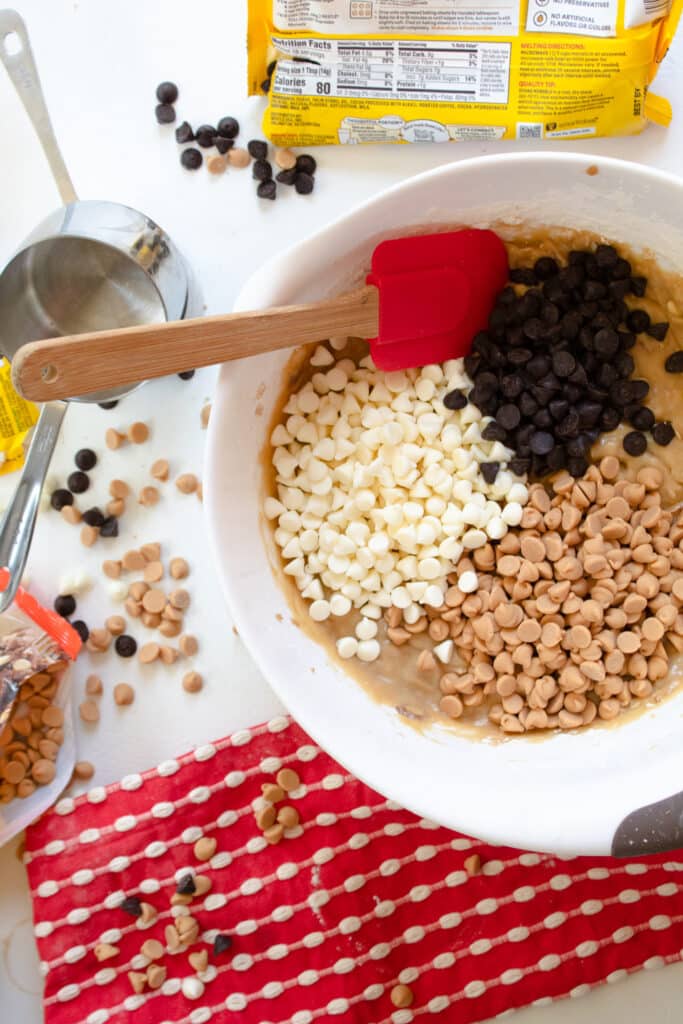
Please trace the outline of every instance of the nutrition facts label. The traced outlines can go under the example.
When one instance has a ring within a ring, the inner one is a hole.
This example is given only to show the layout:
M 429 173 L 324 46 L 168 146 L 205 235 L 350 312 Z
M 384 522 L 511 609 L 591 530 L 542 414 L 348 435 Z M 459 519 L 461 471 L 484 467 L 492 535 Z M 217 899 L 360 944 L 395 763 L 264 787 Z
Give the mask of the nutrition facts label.
M 274 0 L 274 23 L 279 30 L 288 31 L 299 29 L 322 32 L 359 34 L 386 33 L 420 35 L 484 32 L 501 35 L 516 34 L 518 30 L 519 0 L 402 0 Z
M 511 46 L 507 43 L 491 43 L 475 41 L 404 41 L 399 39 L 365 40 L 325 40 L 331 51 L 325 51 L 323 62 L 318 63 L 323 55 L 313 49 L 314 40 L 296 40 L 278 38 L 273 41 L 282 51 L 298 57 L 298 61 L 282 61 L 278 63 L 273 91 L 283 95 L 387 98 L 437 101 L 505 104 L 508 100 Z

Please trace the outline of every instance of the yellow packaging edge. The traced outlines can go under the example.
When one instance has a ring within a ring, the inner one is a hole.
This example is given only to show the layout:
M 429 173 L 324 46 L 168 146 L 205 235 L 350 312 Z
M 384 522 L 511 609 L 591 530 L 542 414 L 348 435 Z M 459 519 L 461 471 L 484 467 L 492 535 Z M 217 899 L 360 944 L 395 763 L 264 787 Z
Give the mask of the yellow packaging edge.
M 0 464 L 0 475 L 13 472 L 22 466 L 25 458 L 24 441 L 38 418 L 39 410 L 37 406 L 18 395 L 12 387 L 10 365 L 4 358 L 0 363 L 0 453 L 4 454 L 4 459 Z

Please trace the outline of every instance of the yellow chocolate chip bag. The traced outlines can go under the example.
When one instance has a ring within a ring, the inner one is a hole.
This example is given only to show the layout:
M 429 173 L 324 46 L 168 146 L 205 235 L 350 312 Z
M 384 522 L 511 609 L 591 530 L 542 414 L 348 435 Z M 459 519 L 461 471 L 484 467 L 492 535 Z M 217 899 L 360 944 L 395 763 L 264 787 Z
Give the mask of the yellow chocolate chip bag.
M 37 421 L 40 412 L 37 406 L 21 397 L 14 391 L 11 380 L 10 363 L 5 359 L 0 359 L 0 475 L 14 471 L 23 465 L 25 456 L 24 443 L 29 431 Z
M 507 139 L 576 139 L 639 133 L 651 121 L 666 125 L 672 117 L 669 101 L 648 91 L 674 35 L 683 5 L 683 0 L 297 0 L 248 0 L 248 74 L 250 95 L 269 94 L 263 131 L 278 147 L 375 142 L 435 142 Z

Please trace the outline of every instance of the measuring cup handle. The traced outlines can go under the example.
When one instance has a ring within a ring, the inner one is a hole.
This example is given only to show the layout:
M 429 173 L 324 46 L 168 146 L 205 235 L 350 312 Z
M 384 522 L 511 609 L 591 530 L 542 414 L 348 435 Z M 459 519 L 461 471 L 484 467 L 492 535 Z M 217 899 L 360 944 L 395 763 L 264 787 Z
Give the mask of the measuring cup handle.
M 64 204 L 75 202 L 77 195 L 57 143 L 45 101 L 26 26 L 20 15 L 12 10 L 1 10 L 0 15 L 0 59 L 4 65 L 27 112 L 47 158 L 54 179 Z
M 6 568 L 10 575 L 8 587 L 0 593 L 0 613 L 4 612 L 12 603 L 23 574 L 36 521 L 41 491 L 58 437 L 62 421 L 67 409 L 67 404 L 59 400 L 44 404 L 37 423 L 20 481 L 0 524 L 0 567 Z

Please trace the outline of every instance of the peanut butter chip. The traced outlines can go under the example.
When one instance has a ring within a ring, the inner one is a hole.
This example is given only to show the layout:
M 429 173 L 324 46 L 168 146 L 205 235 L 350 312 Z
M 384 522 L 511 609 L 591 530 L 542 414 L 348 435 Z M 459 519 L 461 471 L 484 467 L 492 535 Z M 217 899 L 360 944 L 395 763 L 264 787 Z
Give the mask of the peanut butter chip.
M 219 154 L 212 154 L 207 160 L 206 164 L 208 172 L 214 175 L 219 175 L 224 173 L 228 165 L 226 157 Z
M 159 658 L 160 649 L 158 644 L 153 642 L 142 645 L 139 651 L 139 660 L 144 664 L 148 664 Z
M 141 948 L 141 953 L 149 959 L 152 960 L 158 960 L 164 955 L 164 947 L 157 939 L 148 939 L 143 944 Z
M 242 148 L 234 147 L 229 150 L 227 155 L 229 164 L 234 167 L 243 168 L 247 167 L 251 162 L 251 157 L 248 151 Z
M 143 422 L 137 421 L 130 426 L 127 433 L 129 440 L 136 444 L 144 443 L 149 438 L 149 427 Z
M 144 572 L 144 578 L 149 584 L 158 582 L 163 578 L 164 572 L 161 561 L 149 561 L 145 567 Z
M 118 449 L 126 440 L 125 435 L 121 434 L 113 428 L 108 428 L 105 434 L 105 442 L 107 447 L 112 450 Z
M 390 994 L 390 999 L 394 1007 L 401 1009 L 409 1008 L 413 1003 L 414 997 L 412 990 L 406 985 L 402 984 L 398 984 L 391 989 Z
M 120 706 L 126 706 L 133 703 L 135 695 L 133 687 L 126 683 L 120 683 L 115 686 L 113 691 L 115 703 Z
M 164 966 L 153 964 L 147 970 L 146 974 L 149 987 L 153 990 L 160 988 L 166 977 L 167 970 Z
M 32 775 L 36 782 L 41 785 L 49 784 L 55 778 L 56 772 L 55 764 L 52 760 L 44 759 L 39 759 L 33 764 L 32 771 Z
M 200 951 L 189 954 L 188 959 L 190 965 L 197 973 L 201 973 L 205 971 L 208 963 L 208 950 L 202 950 Z
M 122 566 L 120 561 L 106 560 L 102 564 L 102 571 L 108 578 L 116 579 L 120 578 Z
M 130 550 L 124 554 L 122 561 L 123 568 L 129 571 L 138 571 L 144 569 L 145 563 L 146 565 L 145 559 L 141 552 L 136 550 Z
M 105 625 L 109 632 L 114 636 L 119 636 L 126 630 L 126 620 L 121 616 L 115 615 L 110 617 L 106 620 Z
M 75 762 L 73 773 L 74 778 L 81 780 L 87 780 L 93 777 L 95 769 L 91 762 L 84 760 Z
M 138 500 L 141 505 L 148 507 L 155 505 L 159 500 L 160 494 L 157 488 L 153 486 L 146 486 L 141 489 Z
M 125 481 L 118 479 L 113 479 L 109 485 L 109 492 L 111 497 L 117 499 L 125 499 L 130 493 L 130 487 Z
M 481 859 L 478 854 L 474 854 L 464 860 L 464 866 L 469 877 L 473 877 L 479 875 L 481 872 Z
M 211 837 L 202 837 L 194 844 L 193 851 L 197 860 L 203 861 L 209 861 L 215 854 L 217 847 L 217 842 L 215 838 Z
M 281 786 L 273 784 L 264 784 L 262 787 L 262 793 L 265 800 L 275 804 L 283 800 L 285 795 L 285 791 Z
M 190 596 L 188 592 L 181 588 L 179 588 L 172 591 L 169 595 L 169 602 L 175 609 L 184 610 L 190 605 Z
M 617 646 L 624 654 L 632 654 L 639 650 L 641 644 L 640 637 L 635 633 L 631 631 L 623 631 L 617 638 Z
M 155 562 L 160 560 L 161 556 L 161 545 L 157 542 L 148 542 L 140 546 L 140 552 L 143 556 L 146 562 Z
M 125 501 L 122 499 L 111 499 L 106 506 L 107 515 L 112 516 L 119 517 L 125 512 Z
M 41 716 L 42 722 L 46 727 L 59 728 L 64 724 L 64 715 L 62 709 L 52 704 L 44 709 Z
M 81 521 L 81 512 L 73 505 L 67 505 L 62 508 L 61 513 L 62 517 L 71 525 L 75 525 Z
M 274 805 L 268 805 L 257 812 L 255 817 L 256 823 L 260 829 L 265 830 L 271 827 L 276 822 L 277 814 Z
M 109 943 L 97 943 L 94 948 L 94 954 L 99 963 L 113 958 L 119 954 L 119 948 Z
M 189 574 L 189 567 L 187 562 L 184 558 L 176 557 L 171 559 L 169 566 L 170 574 L 174 579 L 181 579 L 186 578 Z
M 178 645 L 180 650 L 184 656 L 189 657 L 194 656 L 198 651 L 198 642 L 195 636 L 188 634 L 184 634 L 179 638 Z
M 144 609 L 149 612 L 154 614 L 158 614 L 162 612 L 166 604 L 166 596 L 162 590 L 158 589 L 150 589 L 142 596 L 142 604 Z
M 99 709 L 96 703 L 90 699 L 85 699 L 79 706 L 79 713 L 81 718 L 84 722 L 92 724 L 98 722 L 100 717 Z
M 284 170 L 292 169 L 296 166 L 297 156 L 289 148 L 276 149 L 274 157 L 276 165 Z
M 168 481 L 169 471 L 169 462 L 165 459 L 158 459 L 151 465 L 150 472 L 152 477 L 163 482 Z
M 284 834 L 284 828 L 281 824 L 277 823 L 264 831 L 264 837 L 269 844 L 274 845 L 280 842 Z
M 198 478 L 193 474 L 183 474 L 175 480 L 177 489 L 182 493 L 187 494 L 191 494 L 196 491 L 199 483 Z
M 92 547 L 95 543 L 99 535 L 99 529 L 95 527 L 86 524 L 86 525 L 82 527 L 80 538 L 82 544 L 87 547 Z
M 146 986 L 147 980 L 147 974 L 136 971 L 128 971 L 128 977 L 133 991 L 137 994 L 141 994 Z
M 284 806 L 277 811 L 277 821 L 284 826 L 285 829 L 292 829 L 298 826 L 300 819 L 299 813 L 294 807 L 288 806 Z
M 297 789 L 301 784 L 299 775 L 293 769 L 284 768 L 277 773 L 276 780 L 279 787 L 286 792 L 291 792 Z
M 184 690 L 191 693 L 199 692 L 203 686 L 203 678 L 198 672 L 192 671 L 183 675 L 182 684 Z

